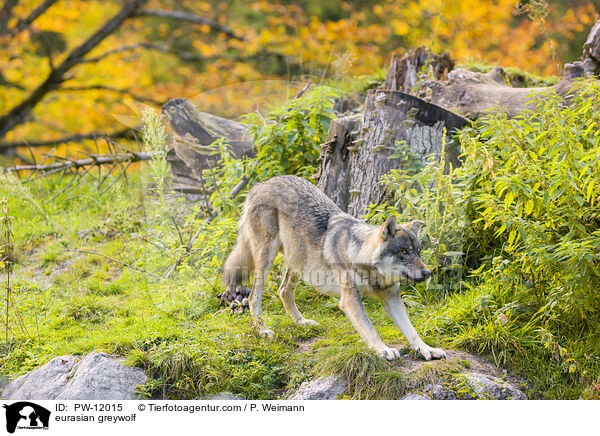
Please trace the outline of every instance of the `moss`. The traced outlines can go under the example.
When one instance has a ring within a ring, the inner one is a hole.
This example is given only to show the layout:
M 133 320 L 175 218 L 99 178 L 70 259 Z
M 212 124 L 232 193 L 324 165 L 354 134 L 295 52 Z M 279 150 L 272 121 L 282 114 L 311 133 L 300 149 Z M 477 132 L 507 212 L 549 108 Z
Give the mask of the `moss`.
M 544 87 L 553 86 L 559 82 L 560 78 L 555 76 L 538 76 L 527 72 L 518 68 L 512 67 L 503 68 L 507 81 L 512 87 L 519 88 Z M 463 68 L 472 71 L 486 73 L 492 70 L 495 66 L 483 63 L 483 62 L 471 59 L 462 64 L 457 65 L 457 68 Z

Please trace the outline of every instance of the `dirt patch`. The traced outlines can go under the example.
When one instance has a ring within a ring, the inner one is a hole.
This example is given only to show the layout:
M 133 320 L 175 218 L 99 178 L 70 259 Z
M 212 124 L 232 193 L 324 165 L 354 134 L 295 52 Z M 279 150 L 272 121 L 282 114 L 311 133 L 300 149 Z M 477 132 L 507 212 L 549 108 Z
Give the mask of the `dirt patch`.
M 313 352 L 313 345 L 323 338 L 318 337 L 314 337 L 309 339 L 297 342 L 298 348 L 296 351 L 298 353 L 308 354 Z

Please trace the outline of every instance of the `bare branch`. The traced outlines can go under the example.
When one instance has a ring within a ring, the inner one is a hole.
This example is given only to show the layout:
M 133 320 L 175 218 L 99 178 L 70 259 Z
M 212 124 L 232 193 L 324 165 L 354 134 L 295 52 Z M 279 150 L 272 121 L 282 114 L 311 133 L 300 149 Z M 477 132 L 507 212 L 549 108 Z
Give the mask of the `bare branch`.
M 145 9 L 137 11 L 135 16 L 155 16 L 191 22 L 191 23 L 207 25 L 214 30 L 222 33 L 232 39 L 243 41 L 246 39 L 234 33 L 229 27 L 199 16 L 190 12 L 178 11 L 171 11 L 159 9 Z
M 137 44 L 126 45 L 104 52 L 94 57 L 82 60 L 82 63 L 90 63 L 100 61 L 112 55 L 136 50 L 142 48 L 157 51 L 175 56 L 184 61 L 195 62 L 208 62 L 216 60 L 227 60 L 241 62 L 256 61 L 260 61 L 266 58 L 275 58 L 280 62 L 285 63 L 296 68 L 301 69 L 301 65 L 291 62 L 289 57 L 277 52 L 266 50 L 262 50 L 251 55 L 245 56 L 236 55 L 231 53 L 225 53 L 214 56 L 203 56 L 196 53 L 174 49 L 164 45 L 146 42 L 136 43 Z
M 119 89 L 108 86 L 100 85 L 90 85 L 88 86 L 80 86 L 62 87 L 57 89 L 56 91 L 62 91 L 73 92 L 82 91 L 99 90 L 103 90 L 119 94 L 128 96 L 135 100 L 142 102 L 149 103 L 155 105 L 161 106 L 165 103 L 148 97 L 141 96 L 129 90 L 125 89 Z
M 128 45 L 124 45 L 107 51 L 95 57 L 85 59 L 80 63 L 90 63 L 97 62 L 111 55 L 129 51 L 134 51 L 140 48 L 150 48 L 149 46 L 154 45 L 150 43 L 141 42 L 143 43 L 139 43 Z
M 134 14 L 135 10 L 148 0 L 132 0 L 123 6 L 121 10 L 101 28 L 82 44 L 71 51 L 65 60 L 52 71 L 43 83 L 38 86 L 28 97 L 0 118 L 0 138 L 4 137 L 7 133 L 15 127 L 25 122 L 33 109 L 49 92 L 55 89 L 65 80 L 64 76 L 69 70 L 82 61 L 84 56 L 87 54 L 108 36 L 118 29 L 125 20 Z
M 94 57 L 83 60 L 82 63 L 90 63 L 97 62 L 111 55 L 130 51 L 134 51 L 141 48 L 158 51 L 176 56 L 185 61 L 210 61 L 220 59 L 226 59 L 243 61 L 258 58 L 260 54 L 244 57 L 227 55 L 223 55 L 206 57 L 192 52 L 177 50 L 170 47 L 158 44 L 146 42 L 136 43 L 137 44 L 126 45 L 107 51 Z
M 17 83 L 10 81 L 3 77 L 0 72 L 0 86 L 6 87 L 7 88 L 11 88 L 18 89 L 24 92 L 25 88 L 25 87 Z
M 40 172 L 48 175 L 69 169 L 75 169 L 84 168 L 90 166 L 98 166 L 106 164 L 117 164 L 125 162 L 130 163 L 149 160 L 158 156 L 160 152 L 131 152 L 126 154 L 106 155 L 88 155 L 91 157 L 77 160 L 61 158 L 64 161 L 46 164 L 18 165 L 1 169 L 2 172 L 10 172 L 31 171 Z M 52 158 L 61 159 L 57 155 Z
M 312 81 L 308 81 L 306 85 L 303 88 L 303 89 L 298 92 L 294 98 L 294 99 L 298 99 L 298 98 L 302 97 L 302 96 L 309 88 L 312 83 Z
M 173 49 L 169 47 L 156 44 L 145 43 L 146 48 L 150 49 L 164 53 L 171 54 L 176 56 L 183 60 L 190 61 L 208 61 L 225 58 L 225 56 L 219 56 L 207 57 L 190 52 L 178 50 Z
M 18 0 L 6 0 L 0 12 L 0 34 L 6 33 L 8 22 L 12 16 L 12 10 L 16 4 L 17 4 Z
M 0 143 L 0 154 L 5 150 L 13 149 L 17 147 L 21 147 L 26 145 L 30 147 L 36 147 L 55 146 L 72 142 L 80 142 L 84 140 L 105 137 L 110 137 L 116 139 L 125 138 L 132 132 L 131 129 L 126 129 L 111 133 L 107 133 L 95 132 L 87 134 L 78 134 L 46 141 L 37 141 L 29 142 L 25 140 Z

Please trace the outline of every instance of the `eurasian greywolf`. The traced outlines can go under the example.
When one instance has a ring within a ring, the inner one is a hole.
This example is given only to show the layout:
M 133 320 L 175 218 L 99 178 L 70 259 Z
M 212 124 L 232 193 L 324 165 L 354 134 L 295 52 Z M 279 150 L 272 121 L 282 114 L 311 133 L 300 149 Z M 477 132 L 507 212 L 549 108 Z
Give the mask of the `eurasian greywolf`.
M 400 281 L 407 279 L 418 283 L 427 279 L 432 275 L 420 258 L 421 249 L 418 234 L 424 222 L 412 221 L 406 224 L 398 224 L 392 214 L 381 227 L 367 224 L 345 213 L 315 186 L 303 179 L 293 176 L 278 176 L 257 184 L 249 192 L 244 206 L 236 243 L 224 266 L 224 280 L 229 289 L 234 289 L 254 271 L 254 282 L 249 299 L 250 311 L 263 336 L 272 337 L 273 333 L 265 324 L 261 316 L 262 291 L 277 254 L 282 249 L 287 268 L 278 292 L 285 308 L 296 324 L 316 325 L 315 321 L 304 318 L 297 308 L 294 297 L 295 284 L 301 279 L 324 294 L 340 298 L 339 306 L 345 313 L 358 333 L 370 347 L 389 360 L 400 357 L 399 351 L 384 344 L 367 316 L 361 300 L 363 295 L 372 294 L 383 302 L 386 311 L 414 349 L 421 353 L 426 360 L 445 357 L 445 352 L 424 343 L 410 322 L 405 306 L 399 295 Z

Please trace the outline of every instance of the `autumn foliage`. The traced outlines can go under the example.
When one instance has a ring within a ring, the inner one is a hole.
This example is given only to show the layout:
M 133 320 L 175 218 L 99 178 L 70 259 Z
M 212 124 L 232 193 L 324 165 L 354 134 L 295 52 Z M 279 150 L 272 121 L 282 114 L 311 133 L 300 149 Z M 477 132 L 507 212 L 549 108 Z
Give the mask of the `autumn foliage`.
M 598 7 L 587 1 L 552 2 L 540 13 L 532 13 L 527 4 L 546 4 L 538 0 L 518 5 L 514 0 L 464 0 L 448 2 L 437 0 L 313 1 L 294 2 L 257 0 L 244 2 L 151 0 L 146 2 L 118 28 L 86 54 L 35 106 L 25 120 L 9 130 L 0 140 L 5 143 L 46 141 L 78 134 L 111 134 L 136 125 L 143 105 L 159 106 L 173 97 L 193 98 L 199 109 L 233 117 L 256 109 L 257 105 L 285 99 L 291 90 L 287 81 L 340 83 L 354 77 L 373 74 L 385 67 L 391 52 L 401 52 L 418 45 L 426 45 L 436 51 L 448 50 L 457 63 L 481 63 L 519 67 L 533 73 L 548 75 L 559 73 L 557 64 L 571 61 L 580 56 L 583 39 L 598 15 Z M 23 0 L 5 2 L 0 15 L 0 118 L 26 99 L 72 51 L 118 12 L 126 2 L 106 1 L 59 1 Z M 178 11 L 201 19 L 192 20 L 152 13 L 158 11 Z M 42 4 L 51 4 L 29 24 L 27 19 Z M 92 141 L 88 142 L 74 147 L 92 147 Z

